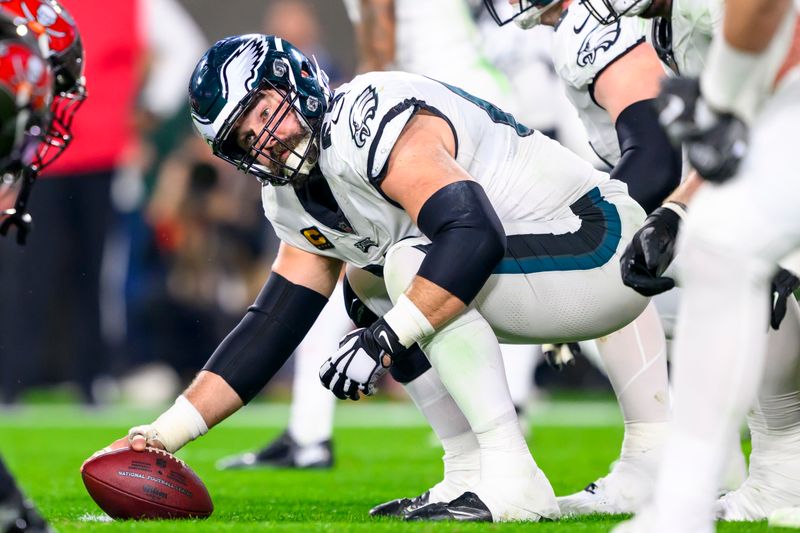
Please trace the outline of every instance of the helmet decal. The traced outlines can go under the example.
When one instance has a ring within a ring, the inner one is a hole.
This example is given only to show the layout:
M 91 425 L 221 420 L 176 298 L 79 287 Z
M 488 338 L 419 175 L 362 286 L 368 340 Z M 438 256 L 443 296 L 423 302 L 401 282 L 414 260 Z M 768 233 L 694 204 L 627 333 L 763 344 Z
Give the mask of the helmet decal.
M 242 97 L 255 87 L 258 82 L 258 73 L 264 62 L 269 44 L 263 37 L 248 40 L 244 43 L 226 60 L 221 69 L 222 95 L 226 100 L 232 97 Z M 243 88 L 235 87 L 231 91 L 231 84 L 243 79 Z

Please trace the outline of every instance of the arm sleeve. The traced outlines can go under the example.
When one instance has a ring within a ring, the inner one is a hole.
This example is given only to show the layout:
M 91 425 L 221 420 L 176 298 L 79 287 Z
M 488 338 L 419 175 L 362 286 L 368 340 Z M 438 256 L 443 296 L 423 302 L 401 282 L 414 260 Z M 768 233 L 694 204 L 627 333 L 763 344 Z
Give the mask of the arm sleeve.
M 658 115 L 651 99 L 634 102 L 621 112 L 615 124 L 621 153 L 620 160 L 611 172 L 611 177 L 626 183 L 631 197 L 641 204 L 647 213 L 653 212 L 680 183 L 682 158 L 680 149 L 673 146 L 658 122 Z
M 327 302 L 327 298 L 309 288 L 292 283 L 278 274 L 272 273 L 262 290 L 241 321 L 222 342 L 203 368 L 220 376 L 235 390 L 244 403 L 248 403 L 273 377 L 290 356 L 311 328 Z

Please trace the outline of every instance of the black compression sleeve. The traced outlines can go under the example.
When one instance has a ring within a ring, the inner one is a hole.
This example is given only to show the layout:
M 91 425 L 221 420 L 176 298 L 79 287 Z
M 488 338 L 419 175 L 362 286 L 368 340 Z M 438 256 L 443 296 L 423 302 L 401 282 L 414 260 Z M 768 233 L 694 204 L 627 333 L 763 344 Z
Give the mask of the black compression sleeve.
M 448 291 L 468 305 L 481 289 L 494 268 L 505 254 L 506 238 L 501 222 L 482 187 L 474 181 L 458 181 L 442 188 L 432 195 L 421 208 L 417 222 L 418 227 L 432 242 L 420 267 L 418 274 Z
M 235 390 L 244 403 L 248 403 L 267 383 L 287 360 L 302 340 L 327 302 L 325 297 L 313 290 L 290 282 L 280 275 L 273 272 L 253 304 L 240 322 L 222 342 L 203 368 L 220 376 Z
M 611 177 L 627 183 L 630 196 L 640 203 L 648 214 L 661 205 L 664 200 L 680 183 L 682 158 L 680 148 L 673 147 L 658 121 L 658 114 L 654 105 L 654 99 L 637 101 L 624 109 L 617 119 L 615 126 L 620 147 L 621 157 L 611 173 Z

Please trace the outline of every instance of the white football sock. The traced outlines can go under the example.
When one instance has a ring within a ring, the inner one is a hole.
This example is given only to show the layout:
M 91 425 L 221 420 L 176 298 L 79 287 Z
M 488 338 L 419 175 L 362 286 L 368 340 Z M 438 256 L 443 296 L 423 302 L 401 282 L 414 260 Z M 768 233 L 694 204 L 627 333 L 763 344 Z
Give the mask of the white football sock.
M 406 391 L 424 416 L 439 439 L 444 450 L 444 479 L 430 489 L 429 502 L 446 502 L 456 498 L 480 480 L 480 455 L 478 442 L 463 414 L 447 391 L 433 367 L 412 381 L 404 385 Z
M 800 381 L 800 326 L 797 301 L 791 298 L 787 303 L 787 314 L 778 331 L 770 330 L 767 343 L 767 357 L 764 375 L 755 405 L 748 418 L 752 441 L 752 451 L 750 457 L 750 475 L 740 489 L 727 495 L 721 500 L 722 518 L 729 520 L 759 520 L 767 517 L 776 509 L 800 504 L 800 400 L 798 385 Z
M 422 347 L 446 387 L 468 421 L 480 444 L 481 481 L 474 490 L 491 511 L 495 520 L 532 519 L 537 515 L 558 517 L 558 506 L 548 480 L 538 468 L 525 443 L 508 389 L 498 343 L 490 326 L 476 310 L 469 309 L 424 342 Z
M 319 368 L 323 363 L 338 347 L 339 340 L 355 327 L 347 315 L 343 303 L 341 284 L 340 282 L 312 328 L 294 353 L 295 362 L 291 405 L 288 430 L 293 439 L 302 446 L 317 444 L 332 437 L 334 409 L 337 398 L 319 382 Z
M 535 389 L 533 378 L 533 373 L 536 366 L 542 359 L 541 347 L 534 345 L 521 345 L 501 344 L 500 347 L 511 398 L 515 406 L 519 408 L 525 408 L 530 401 Z
M 666 340 L 655 305 L 651 302 L 636 320 L 620 330 L 595 341 L 602 358 L 603 365 L 617 397 L 626 424 L 668 422 L 670 413 L 666 356 Z
M 684 530 L 702 530 L 712 525 L 714 504 L 729 443 L 752 403 L 761 377 L 767 336 L 768 312 L 767 297 L 770 268 L 761 262 L 716 249 L 707 243 L 689 240 L 682 252 L 683 296 L 677 325 L 673 363 L 673 420 L 671 434 L 667 441 L 655 491 L 655 511 L 659 519 L 672 520 Z

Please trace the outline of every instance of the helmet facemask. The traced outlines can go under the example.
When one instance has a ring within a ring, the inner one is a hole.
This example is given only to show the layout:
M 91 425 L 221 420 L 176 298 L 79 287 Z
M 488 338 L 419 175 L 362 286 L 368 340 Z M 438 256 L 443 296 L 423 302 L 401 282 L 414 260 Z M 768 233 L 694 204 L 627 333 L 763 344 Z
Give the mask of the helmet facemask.
M 71 128 L 75 114 L 86 98 L 86 90 L 84 84 L 79 84 L 72 90 L 56 94 L 51 105 L 52 119 L 50 126 L 46 131 L 33 164 L 38 171 L 52 163 L 67 147 L 73 139 Z
M 288 184 L 297 185 L 304 182 L 317 162 L 319 151 L 316 136 L 318 120 L 311 122 L 300 110 L 298 92 L 286 87 L 277 85 L 265 79 L 257 88 L 249 93 L 237 106 L 225 122 L 215 142 L 214 150 L 219 156 L 235 165 L 241 171 L 253 175 L 263 183 L 279 186 Z M 275 109 L 270 109 L 270 114 L 261 130 L 256 134 L 247 151 L 243 150 L 236 140 L 237 125 L 243 117 L 254 110 L 266 90 L 274 90 L 282 97 Z M 277 130 L 292 113 L 300 124 L 302 131 L 289 138 L 278 137 Z
M 499 26 L 503 26 L 513 21 L 518 25 L 524 29 L 528 29 L 539 24 L 542 14 L 551 9 L 554 5 L 559 4 L 559 0 L 519 0 L 519 2 L 513 5 L 509 4 L 507 0 L 483 0 L 487 10 L 493 19 Z M 500 2 L 499 7 L 496 2 Z
M 609 25 L 615 23 L 623 16 L 639 16 L 644 14 L 653 4 L 653 0 L 615 0 L 580 0 L 594 18 L 603 25 Z

